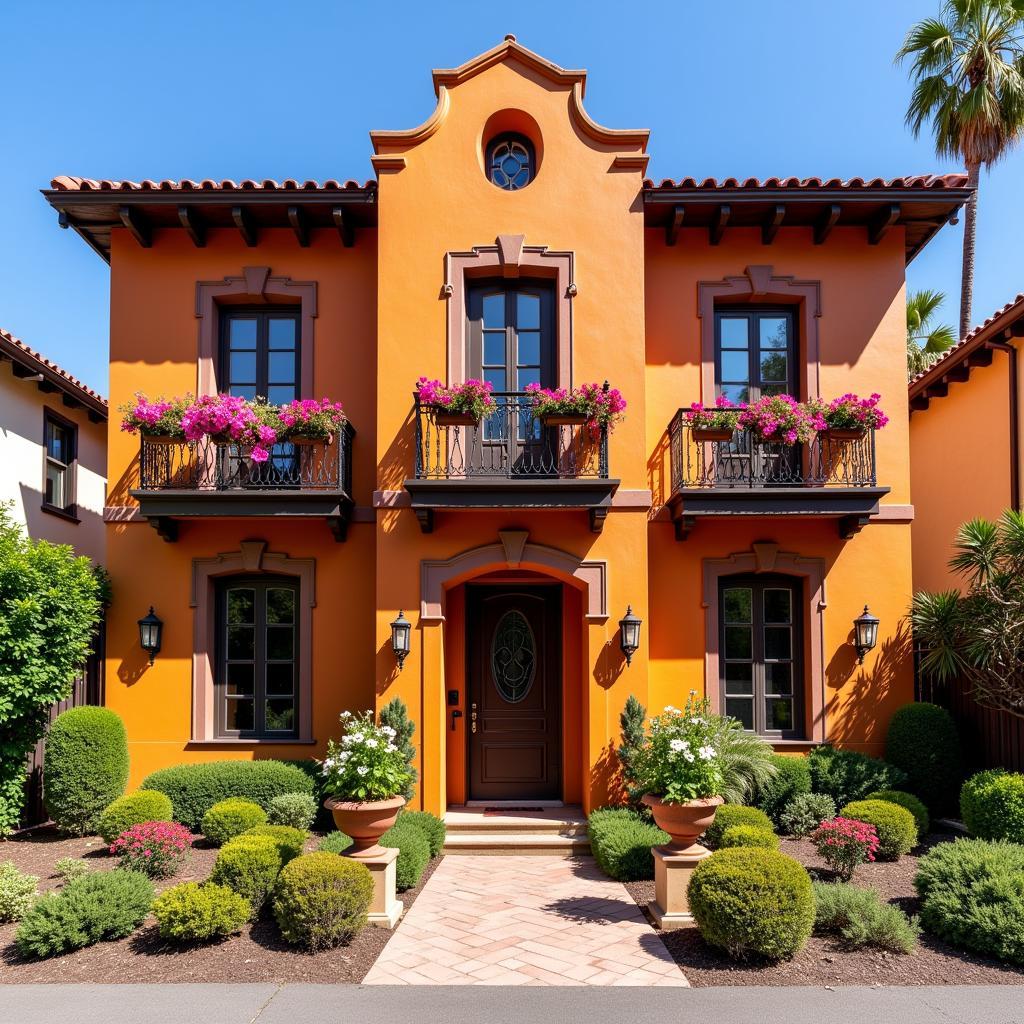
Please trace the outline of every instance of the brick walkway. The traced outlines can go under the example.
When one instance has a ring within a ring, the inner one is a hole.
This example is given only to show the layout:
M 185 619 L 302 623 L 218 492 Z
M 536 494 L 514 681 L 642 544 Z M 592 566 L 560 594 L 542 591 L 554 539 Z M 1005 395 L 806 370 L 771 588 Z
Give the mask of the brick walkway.
M 622 885 L 601 875 L 590 858 L 566 859 L 541 856 L 448 856 L 442 861 L 365 979 L 364 984 L 403 985 L 431 984 L 685 986 L 689 984 Z

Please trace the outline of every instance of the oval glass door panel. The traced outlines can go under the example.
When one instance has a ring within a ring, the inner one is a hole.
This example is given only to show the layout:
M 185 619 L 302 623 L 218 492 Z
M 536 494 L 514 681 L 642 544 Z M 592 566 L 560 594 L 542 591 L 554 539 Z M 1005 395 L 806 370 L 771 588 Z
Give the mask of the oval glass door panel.
M 491 653 L 491 667 L 495 687 L 502 699 L 509 703 L 517 703 L 523 700 L 529 692 L 535 677 L 536 667 L 536 642 L 532 628 L 523 614 L 515 610 L 510 610 L 501 617 L 494 631 Z

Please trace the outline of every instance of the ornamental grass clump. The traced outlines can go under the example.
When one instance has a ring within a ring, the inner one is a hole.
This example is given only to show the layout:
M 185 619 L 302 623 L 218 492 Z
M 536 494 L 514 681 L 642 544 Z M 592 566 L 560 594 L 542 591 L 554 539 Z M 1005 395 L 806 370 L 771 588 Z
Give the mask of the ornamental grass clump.
M 837 817 L 822 823 L 809 837 L 819 854 L 842 881 L 850 881 L 857 866 L 875 860 L 879 845 L 878 835 L 874 826 L 860 821 Z
M 362 802 L 392 799 L 404 791 L 411 777 L 405 756 L 395 742 L 396 732 L 392 727 L 376 724 L 372 710 L 355 715 L 346 710 L 339 716 L 345 731 L 339 743 L 329 739 L 327 754 L 323 762 L 323 793 L 342 801 Z
M 440 380 L 420 377 L 417 382 L 418 395 L 422 405 L 431 407 L 438 411 L 452 415 L 466 415 L 478 421 L 495 413 L 497 409 L 497 403 L 492 394 L 493 388 L 492 383 L 469 378 L 463 383 L 449 387 L 444 385 Z
M 619 389 L 595 383 L 582 384 L 577 388 L 543 388 L 536 382 L 525 386 L 525 392 L 530 398 L 530 412 L 537 419 L 563 416 L 584 417 L 591 440 L 598 441 L 604 432 L 611 432 L 622 418 L 627 404 Z
M 176 874 L 184 864 L 191 847 L 193 836 L 185 827 L 173 822 L 146 822 L 127 829 L 110 844 L 110 853 L 118 857 L 122 868 L 141 872 L 152 878 L 169 878 Z

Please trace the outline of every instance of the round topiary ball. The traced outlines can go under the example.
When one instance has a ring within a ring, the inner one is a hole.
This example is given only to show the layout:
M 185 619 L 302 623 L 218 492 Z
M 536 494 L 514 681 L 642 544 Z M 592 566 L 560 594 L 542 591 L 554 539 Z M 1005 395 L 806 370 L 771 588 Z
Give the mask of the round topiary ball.
M 879 799 L 848 802 L 839 812 L 839 816 L 875 826 L 879 839 L 878 858 L 882 860 L 895 861 L 912 849 L 918 843 L 918 830 L 913 814 L 902 806 Z
M 778 850 L 780 843 L 780 839 L 776 834 L 754 825 L 734 825 L 727 828 L 722 835 L 719 845 L 720 849 L 743 847 L 753 847 Z
M 905 788 L 920 798 L 933 813 L 943 813 L 955 807 L 957 792 L 963 778 L 963 763 L 960 739 L 954 720 L 948 711 L 934 704 L 922 702 L 907 705 L 897 710 L 890 721 L 886 737 L 885 760 L 901 770 L 908 776 Z
M 881 800 L 898 805 L 909 811 L 914 817 L 917 826 L 919 839 L 927 835 L 930 830 L 930 816 L 927 808 L 924 803 L 911 793 L 898 790 L 881 790 L 867 795 L 864 799 L 869 800 Z
M 251 907 L 245 898 L 225 886 L 210 882 L 203 883 L 187 882 L 168 888 L 156 898 L 152 910 L 157 920 L 160 937 L 173 942 L 187 944 L 212 941 L 240 931 L 251 915 Z
M 124 793 L 129 771 L 129 759 L 125 729 L 121 718 L 109 709 L 93 706 L 80 706 L 64 711 L 53 722 L 46 740 L 44 759 L 44 801 L 48 812 L 61 831 L 77 836 L 95 832 L 103 810 Z
M 960 796 L 961 816 L 971 834 L 981 839 L 1002 839 L 1024 844 L 1024 774 L 1006 772 L 1000 768 L 977 773 L 964 783 Z
M 99 820 L 98 833 L 109 846 L 123 831 L 136 825 L 148 822 L 172 822 L 172 805 L 170 800 L 165 794 L 155 791 L 140 790 L 115 799 L 103 812 Z
M 308 834 L 298 829 L 285 825 L 268 824 L 256 826 L 246 831 L 242 836 L 264 836 L 269 837 L 277 843 L 281 859 L 283 864 L 302 854 Z
M 231 840 L 220 850 L 210 876 L 212 882 L 227 886 L 247 900 L 255 917 L 271 893 L 282 867 L 282 859 L 277 840 L 270 836 L 242 835 Z
M 774 850 L 751 848 L 734 848 L 720 851 L 699 863 L 692 875 L 688 889 L 690 907 L 704 940 L 737 959 L 758 955 L 774 960 L 790 957 L 803 947 L 811 933 L 815 917 L 815 901 L 810 877 L 799 862 Z
M 249 800 L 238 798 L 230 798 L 214 804 L 204 815 L 202 821 L 202 833 L 214 845 L 220 846 L 256 826 L 266 824 L 267 815 L 259 805 Z
M 315 951 L 348 942 L 365 926 L 373 891 L 373 881 L 368 869 L 357 861 L 324 851 L 301 856 L 291 861 L 281 872 L 274 890 L 273 912 L 282 935 L 287 942 Z
M 774 831 L 771 819 L 762 811 L 757 808 L 736 804 L 724 804 L 718 808 L 713 823 L 706 831 L 704 835 L 704 841 L 710 848 L 716 848 L 720 845 L 722 836 L 726 829 L 735 825 L 751 825 L 769 832 Z

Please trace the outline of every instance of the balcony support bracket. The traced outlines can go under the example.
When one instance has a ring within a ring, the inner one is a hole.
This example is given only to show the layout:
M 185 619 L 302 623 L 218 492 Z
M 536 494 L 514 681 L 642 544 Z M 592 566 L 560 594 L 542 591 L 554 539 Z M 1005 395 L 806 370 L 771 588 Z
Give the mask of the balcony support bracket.
M 420 526 L 422 533 L 429 534 L 433 532 L 434 528 L 434 521 L 435 517 L 433 508 L 415 507 L 414 511 Z
M 862 514 L 842 516 L 838 521 L 838 529 L 839 535 L 842 539 L 846 540 L 850 539 L 860 532 L 863 528 L 870 520 L 870 516 Z
M 608 513 L 608 507 L 604 505 L 591 508 L 589 510 L 590 529 L 592 533 L 599 534 L 603 531 L 604 524 Z
M 149 524 L 156 530 L 158 534 L 165 542 L 172 543 L 176 542 L 178 538 L 178 522 L 173 518 L 162 516 L 156 516 L 148 519 Z

